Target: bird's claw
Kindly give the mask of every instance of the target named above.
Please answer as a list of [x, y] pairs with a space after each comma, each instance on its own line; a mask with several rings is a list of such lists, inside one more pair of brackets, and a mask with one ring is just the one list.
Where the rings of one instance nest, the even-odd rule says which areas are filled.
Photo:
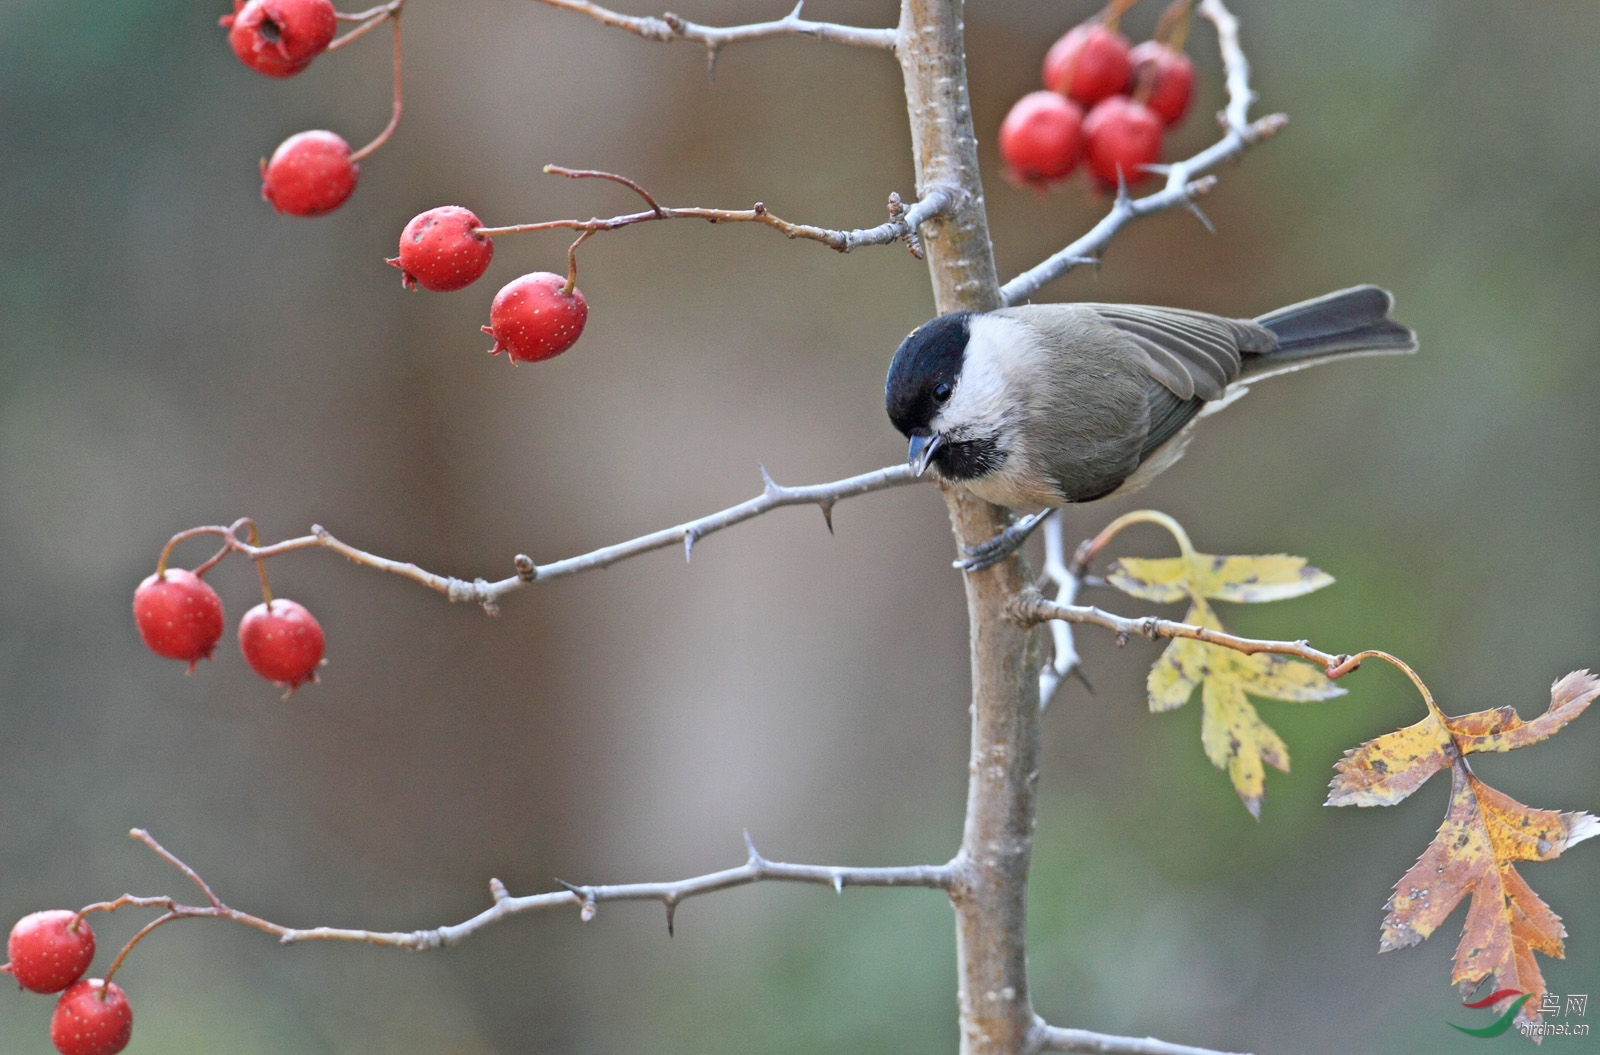
[[1010, 556], [1020, 549], [1032, 532], [1055, 510], [1045, 509], [1015, 522], [993, 538], [974, 547], [962, 547], [964, 558], [953, 562], [954, 567], [964, 572], [971, 573], [991, 566]]

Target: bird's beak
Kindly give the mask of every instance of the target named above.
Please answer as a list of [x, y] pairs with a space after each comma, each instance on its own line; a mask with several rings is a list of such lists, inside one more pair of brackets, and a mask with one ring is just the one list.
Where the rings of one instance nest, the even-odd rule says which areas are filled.
[[930, 435], [914, 435], [909, 438], [908, 463], [919, 477], [924, 474], [934, 455], [944, 445], [943, 437], [937, 434]]

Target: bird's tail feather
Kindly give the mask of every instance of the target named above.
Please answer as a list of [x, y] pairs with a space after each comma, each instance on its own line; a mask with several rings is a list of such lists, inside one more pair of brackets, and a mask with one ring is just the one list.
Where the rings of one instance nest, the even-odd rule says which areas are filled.
[[1278, 349], [1257, 358], [1246, 358], [1242, 379], [1252, 380], [1298, 369], [1325, 358], [1410, 353], [1418, 348], [1414, 331], [1387, 317], [1393, 302], [1390, 293], [1376, 286], [1366, 285], [1335, 292], [1273, 311], [1253, 320], [1278, 336]]

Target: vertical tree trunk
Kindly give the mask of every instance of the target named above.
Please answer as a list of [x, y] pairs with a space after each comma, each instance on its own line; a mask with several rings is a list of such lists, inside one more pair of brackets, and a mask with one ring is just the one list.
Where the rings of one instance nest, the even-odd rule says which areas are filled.
[[[972, 682], [972, 732], [967, 813], [958, 864], [961, 878], [951, 897], [956, 913], [962, 1055], [1015, 1055], [1026, 1047], [1035, 1022], [1027, 985], [1025, 945], [1025, 894], [1035, 820], [1038, 742], [1038, 653], [1033, 632], [1007, 617], [1007, 599], [1022, 586], [1026, 570], [1016, 557], [965, 578], [969, 617]], [[1000, 307], [999, 287], [987, 224], [966, 78], [962, 0], [903, 0], [897, 53], [905, 83], [919, 195], [936, 185], [960, 189], [956, 206], [921, 229], [939, 313]], [[989, 539], [1006, 525], [1004, 510], [947, 488], [945, 496], [957, 542], [967, 546]]]

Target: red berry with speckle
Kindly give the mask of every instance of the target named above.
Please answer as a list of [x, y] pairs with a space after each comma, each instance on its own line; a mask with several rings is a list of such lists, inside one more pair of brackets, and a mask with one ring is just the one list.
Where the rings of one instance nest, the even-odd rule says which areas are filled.
[[1075, 27], [1059, 38], [1046, 55], [1043, 68], [1043, 82], [1050, 90], [1071, 98], [1087, 107], [1127, 89], [1132, 70], [1127, 39], [1115, 30], [1098, 23], [1085, 23]]
[[95, 941], [93, 929], [72, 910], [48, 910], [30, 914], [19, 921], [11, 930], [8, 941], [9, 963], [4, 967], [23, 988], [38, 993], [55, 993], [66, 989], [84, 975], [94, 957]]
[[1175, 124], [1185, 115], [1191, 100], [1194, 78], [1193, 63], [1186, 54], [1158, 41], [1144, 41], [1132, 49], [1130, 57], [1133, 64], [1136, 95], [1142, 96], [1144, 103], [1168, 126]]
[[141, 582], [134, 595], [133, 612], [140, 635], [146, 646], [159, 656], [188, 662], [191, 672], [199, 660], [210, 657], [223, 632], [224, 618], [222, 603], [215, 590], [192, 572], [182, 569], [167, 569], [159, 575], [153, 574]]
[[307, 217], [329, 212], [342, 204], [355, 189], [360, 166], [351, 160], [351, 149], [346, 140], [334, 133], [322, 129], [296, 133], [279, 145], [270, 160], [262, 164], [262, 195], [278, 212]]
[[1146, 106], [1122, 96], [1115, 96], [1105, 100], [1092, 109], [1084, 120], [1084, 132], [1087, 138], [1087, 164], [1094, 178], [1109, 189], [1119, 187], [1119, 173], [1127, 185], [1137, 184], [1151, 174], [1142, 167], [1158, 162], [1161, 150], [1163, 129], [1162, 120]]
[[481, 328], [493, 336], [496, 343], [490, 354], [506, 352], [512, 361], [537, 361], [554, 357], [569, 348], [581, 335], [587, 316], [587, 304], [581, 292], [575, 287], [569, 293], [565, 291], [566, 279], [553, 273], [537, 272], [519, 277], [501, 289], [492, 302], [490, 325]]
[[1000, 152], [1012, 175], [1021, 181], [1037, 183], [1058, 180], [1068, 175], [1077, 165], [1083, 150], [1082, 111], [1077, 104], [1053, 92], [1037, 91], [1024, 96], [1013, 106], [1002, 123], [999, 133]]
[[289, 77], [306, 68], [314, 58], [328, 47], [337, 30], [336, 10], [330, 0], [236, 0], [234, 13], [221, 17], [220, 24], [229, 29], [229, 43], [240, 60], [259, 73], [274, 77]]
[[62, 993], [51, 1017], [50, 1034], [52, 1043], [61, 1055], [115, 1055], [126, 1047], [131, 1037], [133, 1021], [131, 1006], [121, 986], [98, 979], [76, 981]]
[[419, 285], [428, 290], [442, 292], [458, 290], [474, 282], [486, 271], [493, 257], [493, 241], [474, 232], [483, 225], [474, 213], [460, 206], [445, 206], [429, 210], [413, 218], [405, 227], [400, 238], [398, 256], [386, 262], [401, 269], [403, 285], [412, 288]]
[[246, 613], [240, 624], [238, 634], [241, 651], [252, 670], [265, 679], [286, 686], [291, 694], [303, 682], [316, 680], [315, 673], [323, 657], [324, 635], [319, 623], [305, 607], [293, 601], [279, 598], [256, 606]]

